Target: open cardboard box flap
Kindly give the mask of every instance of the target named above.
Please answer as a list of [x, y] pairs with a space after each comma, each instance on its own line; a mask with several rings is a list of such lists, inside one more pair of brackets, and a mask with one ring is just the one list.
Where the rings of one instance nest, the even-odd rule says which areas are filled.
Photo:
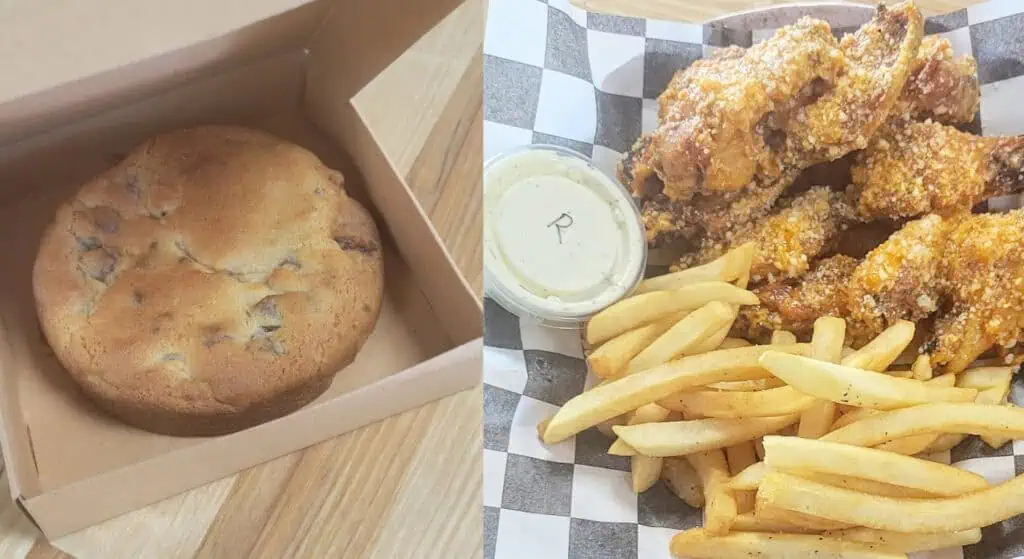
[[[62, 535], [477, 384], [480, 370], [481, 303], [457, 269], [420, 206], [381, 146], [360, 103], [412, 103], [402, 92], [355, 102], [356, 95], [422, 35], [461, 4], [456, 0], [421, 2], [409, 0], [224, 0], [213, 4], [203, 0], [108, 0], [87, 5], [25, 3], [0, 21], [0, 155], [0, 270], [0, 439], [13, 496], [50, 539]], [[245, 431], [217, 438], [174, 438], [129, 428], [95, 410], [73, 387], [39, 334], [31, 294], [31, 267], [42, 229], [77, 186], [136, 144], [157, 132], [204, 123], [236, 123], [264, 129], [312, 149], [329, 165], [344, 171], [348, 193], [370, 206], [385, 239], [385, 298], [378, 325], [354, 363], [340, 372], [328, 393], [292, 415]]]

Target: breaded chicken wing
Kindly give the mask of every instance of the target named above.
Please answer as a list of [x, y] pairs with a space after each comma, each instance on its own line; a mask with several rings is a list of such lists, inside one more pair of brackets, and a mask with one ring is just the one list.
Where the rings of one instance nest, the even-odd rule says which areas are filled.
[[664, 183], [664, 194], [674, 200], [686, 200], [699, 192], [736, 192], [749, 185], [762, 166], [778, 167], [772, 160], [776, 158], [761, 132], [759, 123], [776, 108], [802, 96], [817, 81], [834, 82], [845, 69], [845, 58], [827, 23], [809, 18], [803, 18], [794, 24], [781, 29], [772, 37], [742, 52], [733, 50], [722, 55], [697, 61], [675, 75], [659, 98], [659, 125], [651, 136], [649, 145], [652, 167]]
[[1024, 136], [1010, 137], [982, 137], [962, 132], [952, 127], [934, 122], [891, 122], [871, 140], [867, 149], [860, 153], [852, 169], [851, 201], [861, 219], [868, 220], [880, 218], [910, 218], [928, 213], [951, 214], [966, 211], [987, 198], [1024, 191]]
[[884, 122], [903, 91], [923, 36], [923, 18], [913, 2], [905, 2], [889, 8], [880, 5], [872, 21], [841, 39], [840, 46], [849, 65], [835, 84], [818, 99], [797, 109], [778, 126], [785, 139], [785, 146], [781, 152], [783, 165], [802, 169], [814, 164], [835, 160], [854, 150], [866, 147], [869, 139]]
[[934, 35], [923, 38], [897, 106], [892, 113], [906, 118], [921, 121], [930, 119], [944, 124], [959, 125], [972, 122], [980, 106], [980, 90], [977, 72], [977, 64], [973, 57], [967, 55], [955, 57], [949, 40]]
[[[1000, 348], [1010, 363], [1020, 360], [1012, 354], [1018, 343], [1024, 341], [1024, 210], [1016, 210], [1003, 214], [972, 215], [958, 222], [938, 250], [943, 254], [939, 268], [944, 290], [943, 310], [936, 322], [934, 340], [924, 346], [930, 351], [932, 363], [943, 365], [948, 371], [960, 371], [993, 346]], [[1021, 355], [1024, 348], [1019, 348], [1016, 355]]]
[[822, 316], [845, 316], [845, 311], [842, 286], [858, 264], [856, 259], [842, 255], [838, 255], [817, 262], [809, 273], [800, 280], [777, 281], [754, 289], [760, 300], [760, 306], [742, 307], [732, 329], [733, 335], [761, 342], [767, 342], [774, 330], [789, 330], [802, 339], [808, 339], [813, 329], [813, 321]]
[[799, 277], [806, 273], [813, 262], [834, 247], [838, 235], [853, 219], [853, 211], [845, 202], [842, 195], [825, 187], [814, 187], [809, 190], [779, 202], [779, 206], [773, 214], [763, 219], [751, 222], [734, 230], [727, 239], [719, 240], [707, 237], [696, 251], [683, 256], [675, 268], [686, 268], [709, 262], [720, 256], [733, 247], [753, 241], [757, 246], [751, 270], [751, 279], [754, 283]]

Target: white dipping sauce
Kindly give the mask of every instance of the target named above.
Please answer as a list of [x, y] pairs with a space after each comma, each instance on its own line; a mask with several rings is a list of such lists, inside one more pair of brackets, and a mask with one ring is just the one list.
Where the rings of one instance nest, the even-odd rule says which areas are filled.
[[627, 294], [641, 278], [646, 258], [646, 244], [639, 215], [625, 189], [579, 155], [560, 148], [533, 146], [501, 157], [487, 166], [484, 173], [484, 244], [487, 293], [513, 313], [531, 315], [553, 325], [573, 326]]

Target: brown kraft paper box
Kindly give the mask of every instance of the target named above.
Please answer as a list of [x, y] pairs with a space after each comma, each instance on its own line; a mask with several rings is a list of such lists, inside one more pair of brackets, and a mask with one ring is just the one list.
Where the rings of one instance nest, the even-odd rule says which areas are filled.
[[[368, 115], [382, 110], [376, 97], [359, 93], [415, 41], [459, 5], [459, 1], [358, 0], [183, 0], [171, 4], [158, 0], [109, 0], [95, 3], [23, 3], [0, 23], [0, 280], [0, 439], [13, 497], [49, 539], [60, 536], [477, 384], [480, 372], [481, 306], [375, 135]], [[340, 372], [328, 392], [295, 414], [234, 434], [213, 438], [177, 438], [148, 433], [124, 425], [98, 411], [71, 385], [40, 334], [31, 294], [31, 268], [40, 235], [58, 205], [80, 185], [143, 140], [157, 133], [199, 124], [238, 124], [265, 130], [309, 148], [329, 165], [344, 172], [347, 191], [371, 209], [384, 237], [385, 295], [378, 324], [354, 363]]]

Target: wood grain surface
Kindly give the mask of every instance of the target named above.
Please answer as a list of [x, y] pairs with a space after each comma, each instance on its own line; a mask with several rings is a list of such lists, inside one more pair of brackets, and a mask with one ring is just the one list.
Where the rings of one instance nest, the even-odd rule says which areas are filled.
[[[480, 389], [461, 393], [268, 463], [48, 544], [10, 502], [0, 505], [0, 558], [7, 559], [127, 559], [358, 558], [472, 558], [481, 556], [480, 430], [482, 399]], [[404, 173], [465, 275], [476, 289], [482, 289], [480, 172], [482, 148], [481, 58], [484, 0], [471, 0], [425, 38], [375, 83], [381, 95], [402, 94], [401, 86], [413, 82], [419, 91], [412, 104], [406, 101], [370, 118], [398, 169]], [[572, 0], [595, 10], [641, 16], [697, 21], [735, 11], [784, 2], [772, 0]], [[971, 0], [918, 0], [927, 12], [944, 12], [970, 5]], [[0, 0], [0, 18], [6, 1], [12, 6], [18, 0]]]

